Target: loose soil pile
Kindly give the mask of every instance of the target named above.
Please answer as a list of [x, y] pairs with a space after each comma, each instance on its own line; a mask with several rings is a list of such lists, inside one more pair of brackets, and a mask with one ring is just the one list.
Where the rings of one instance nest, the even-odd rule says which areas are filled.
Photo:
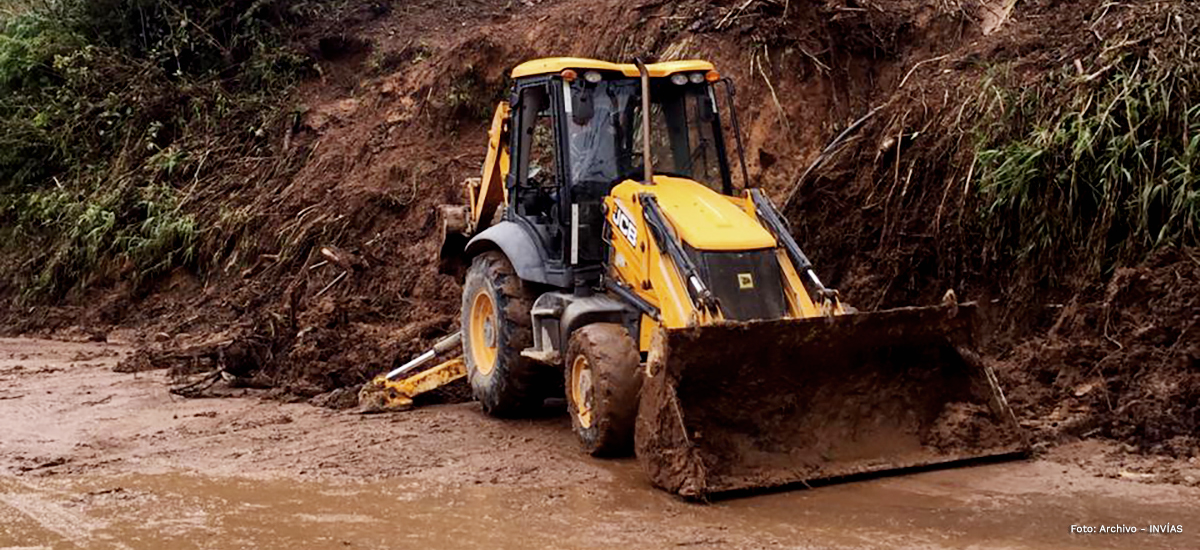
[[[141, 352], [122, 364], [129, 370], [170, 367], [182, 377], [225, 371], [242, 384], [271, 387], [280, 398], [305, 399], [355, 385], [408, 359], [458, 327], [459, 283], [436, 273], [437, 204], [462, 202], [460, 183], [480, 170], [490, 109], [504, 93], [509, 68], [527, 58], [554, 55], [652, 59], [707, 58], [736, 80], [750, 175], [782, 205], [822, 277], [862, 310], [934, 303], [947, 288], [988, 305], [996, 295], [1006, 312], [995, 316], [988, 351], [1021, 419], [1045, 442], [1072, 437], [1111, 437], [1155, 453], [1196, 454], [1200, 329], [1196, 327], [1198, 271], [1194, 251], [1164, 252], [1143, 265], [1116, 270], [1105, 288], [1094, 271], [1023, 283], [981, 238], [972, 178], [972, 126], [979, 80], [996, 60], [1019, 60], [1022, 72], [1054, 71], [1097, 44], [1091, 36], [1136, 15], [1121, 7], [1105, 8], [1102, 27], [1089, 24], [1101, 2], [1025, 2], [1008, 15], [1012, 3], [940, 2], [918, 0], [750, 2], [735, 1], [635, 2], [568, 0], [518, 3], [459, 0], [368, 3], [351, 19], [317, 24], [297, 37], [321, 66], [320, 76], [296, 92], [297, 117], [271, 133], [274, 159], [249, 166], [235, 184], [197, 191], [190, 206], [208, 227], [202, 249], [213, 265], [198, 272], [178, 271], [148, 287], [79, 288], [60, 305], [0, 310], [5, 332], [44, 332], [79, 327], [93, 339], [120, 325], [145, 334]], [[1046, 302], [1063, 302], [1056, 315], [1044, 313]], [[277, 176], [269, 166], [298, 166]]]
[[1097, 436], [1120, 440], [1143, 451], [1183, 458], [1200, 456], [1200, 336], [1200, 253], [1163, 251], [1139, 267], [1118, 269], [1106, 285], [1090, 288], [1063, 305], [1047, 335], [1030, 339], [996, 362], [996, 368], [1022, 421], [1043, 441], [1052, 443]]

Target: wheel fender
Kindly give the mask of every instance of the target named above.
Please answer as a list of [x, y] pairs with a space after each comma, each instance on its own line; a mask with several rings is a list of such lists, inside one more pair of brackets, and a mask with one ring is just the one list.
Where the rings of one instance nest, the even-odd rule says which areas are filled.
[[465, 247], [466, 258], [470, 258], [488, 250], [499, 250], [508, 258], [520, 279], [532, 282], [547, 284], [549, 283], [543, 259], [540, 250], [533, 237], [518, 224], [510, 221], [502, 221], [472, 237]]
[[564, 349], [573, 331], [583, 326], [594, 323], [605, 322], [620, 324], [626, 327], [636, 342], [637, 322], [641, 314], [625, 303], [605, 295], [594, 295], [592, 296], [572, 299], [564, 309], [560, 324], [561, 335], [560, 340]]

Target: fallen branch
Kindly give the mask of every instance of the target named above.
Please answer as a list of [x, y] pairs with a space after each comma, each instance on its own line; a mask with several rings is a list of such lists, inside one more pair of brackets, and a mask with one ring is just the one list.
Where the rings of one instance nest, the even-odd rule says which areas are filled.
[[747, 0], [746, 2], [736, 9], [730, 9], [721, 21], [719, 21], [715, 28], [720, 31], [733, 15], [739, 14], [756, 0]]
[[947, 58], [950, 54], [946, 54], [921, 61], [915, 64], [906, 74], [897, 87], [897, 90], [901, 89], [915, 70], [922, 65], [927, 63], [939, 61]]
[[169, 389], [169, 393], [185, 397], [194, 397], [210, 387], [220, 380], [224, 369], [216, 369], [203, 375], [196, 381], [185, 385], [173, 387]]
[[[757, 62], [759, 72], [767, 86], [774, 104], [778, 112], [787, 134], [790, 140], [792, 133], [790, 123], [784, 110], [779, 100], [774, 87], [764, 70], [761, 58]], [[764, 44], [764, 55], [769, 61], [769, 52]]]
[[329, 290], [335, 285], [345, 278], [349, 271], [344, 271], [331, 282], [319, 291], [314, 297], [319, 297], [325, 293]]
[[811, 172], [826, 161], [834, 153], [839, 150], [845, 140], [886, 105], [886, 103], [872, 109], [866, 114], [852, 123], [831, 141], [805, 170], [793, 185], [783, 204], [781, 212], [785, 214], [791, 207], [800, 190]]
[[327, 245], [320, 248], [320, 253], [327, 261], [340, 267], [345, 271], [369, 269], [369, 264], [361, 258], [354, 254], [331, 245]]

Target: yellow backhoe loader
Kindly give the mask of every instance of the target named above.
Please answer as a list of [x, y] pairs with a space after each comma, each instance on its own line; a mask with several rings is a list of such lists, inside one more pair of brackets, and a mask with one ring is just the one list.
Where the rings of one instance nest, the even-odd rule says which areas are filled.
[[[958, 304], [951, 291], [940, 306], [861, 313], [843, 303], [837, 292], [824, 286], [767, 195], [749, 185], [730, 83], [706, 61], [618, 64], [574, 57], [529, 60], [513, 69], [511, 97], [495, 110], [482, 178], [467, 180], [464, 206], [443, 206], [442, 271], [462, 276], [461, 363], [444, 362], [437, 376], [460, 376], [463, 369], [486, 414], [516, 417], [542, 407], [546, 399], [564, 394], [573, 426], [584, 449], [594, 455], [635, 454], [655, 485], [688, 498], [727, 491], [771, 487], [858, 474], [1024, 452], [1026, 444], [993, 374], [971, 351], [973, 304]], [[743, 189], [736, 189], [725, 136], [734, 134]], [[397, 385], [385, 377], [376, 386]]]

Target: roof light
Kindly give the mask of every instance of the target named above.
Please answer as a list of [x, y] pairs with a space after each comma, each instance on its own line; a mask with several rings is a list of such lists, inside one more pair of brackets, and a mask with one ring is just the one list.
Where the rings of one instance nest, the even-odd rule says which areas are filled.
[[719, 73], [714, 70], [709, 70], [704, 76], [705, 80], [709, 82], [717, 82], [721, 77]]
[[588, 71], [584, 73], [584, 79], [588, 82], [593, 84], [598, 83], [602, 80], [602, 75], [597, 71]]
[[689, 78], [690, 82], [694, 84], [699, 84], [704, 82], [705, 77], [703, 73], [696, 72], [698, 73], [690, 73]]
[[670, 80], [673, 84], [680, 85], [685, 85], [688, 81], [688, 76], [683, 73], [676, 73], [671, 75]]
[[571, 69], [564, 69], [560, 74], [563, 79], [568, 82], [573, 82], [577, 77], [577, 72]]

